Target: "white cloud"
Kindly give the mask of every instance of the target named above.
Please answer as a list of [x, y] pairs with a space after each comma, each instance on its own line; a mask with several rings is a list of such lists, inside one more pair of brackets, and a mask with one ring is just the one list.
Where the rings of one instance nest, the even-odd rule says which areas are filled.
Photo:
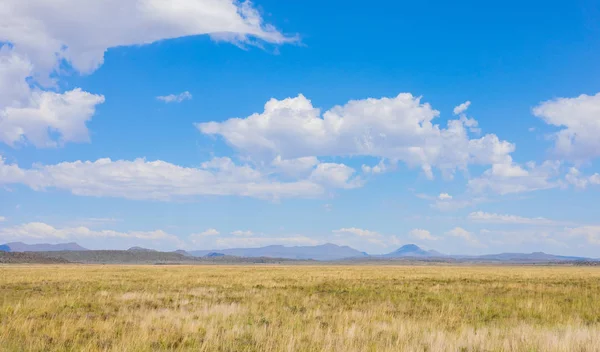
[[576, 167], [572, 167], [566, 175], [565, 179], [568, 183], [573, 185], [578, 188], [585, 189], [589, 185], [600, 185], [600, 174], [596, 173], [590, 176], [582, 176], [580, 171]]
[[252, 232], [248, 230], [244, 231], [240, 230], [236, 230], [236, 231], [231, 232], [231, 235], [238, 236], [244, 236], [246, 237], [253, 236], [253, 232]]
[[600, 116], [600, 93], [593, 96], [584, 95], [574, 98], [560, 98], [544, 102], [533, 109], [533, 114], [542, 119], [548, 124], [563, 128], [554, 135], [556, 152], [560, 155], [576, 161], [592, 159], [600, 156]]
[[[143, 0], [107, 0], [103, 1], [77, 0], [48, 1], [44, 0], [4, 0], [0, 9], [0, 114], [0, 141], [12, 146], [28, 142], [38, 147], [54, 147], [69, 142], [87, 142], [90, 137], [85, 124], [94, 114], [95, 106], [105, 101], [103, 96], [85, 92], [78, 88], [63, 93], [39, 88], [44, 87], [58, 88], [57, 80], [68, 66], [78, 73], [89, 74], [96, 70], [103, 62], [105, 52], [110, 48], [122, 46], [149, 44], [160, 40], [195, 35], [208, 34], [219, 40], [253, 44], [252, 37], [271, 43], [283, 43], [297, 40], [282, 34], [268, 24], [264, 24], [260, 15], [249, 1], [241, 2], [230, 0], [175, 0], [171, 1]], [[192, 97], [187, 91], [182, 95], [173, 97], [174, 101]]]
[[275, 200], [289, 197], [314, 198], [324, 195], [331, 188], [352, 188], [359, 185], [351, 175], [354, 170], [342, 164], [319, 164], [307, 178], [284, 182], [277, 179], [276, 175], [266, 174], [248, 165], [236, 165], [230, 158], [215, 158], [196, 167], [184, 167], [161, 161], [148, 161], [144, 159], [136, 159], [132, 161], [104, 159], [89, 161], [64, 162], [53, 165], [37, 165], [28, 169], [21, 168], [15, 164], [7, 164], [0, 155], [0, 184], [23, 184], [35, 190], [57, 189], [66, 190], [76, 195], [138, 199], [169, 200], [184, 197], [208, 195], [233, 195]]
[[440, 193], [440, 196], [439, 194], [438, 199], [443, 201], [444, 200], [451, 200], [453, 197], [447, 193]]
[[309, 174], [313, 171], [314, 167], [319, 164], [319, 160], [315, 156], [308, 157], [304, 157], [293, 159], [282, 159], [281, 156], [277, 156], [271, 163], [271, 165], [275, 170], [275, 171], [291, 177], [301, 177], [305, 176]]
[[355, 171], [354, 169], [343, 164], [331, 163], [320, 163], [312, 172], [309, 179], [319, 184], [321, 184], [335, 188], [344, 188], [348, 189], [360, 187], [364, 184], [361, 179], [357, 177], [354, 177]]
[[421, 240], [438, 240], [439, 238], [440, 237], [433, 236], [429, 231], [422, 229], [414, 229], [410, 231], [409, 235], [410, 235]]
[[59, 1], [33, 0], [5, 0], [0, 11], [0, 41], [12, 43], [17, 51], [26, 55], [32, 59], [36, 67], [47, 72], [54, 70], [60, 59], [67, 60], [78, 72], [89, 73], [96, 69], [103, 63], [105, 51], [110, 48], [152, 43], [161, 40], [195, 35], [210, 34], [221, 40], [246, 43], [250, 43], [250, 37], [273, 43], [284, 43], [296, 39], [284, 36], [273, 27], [264, 23], [259, 13], [249, 1], [241, 2], [230, 0], [173, 0], [168, 2], [153, 0], [115, 0], [93, 1], [67, 0]]
[[5, 222], [7, 220], [6, 217], [2, 216], [0, 216], [0, 222]]
[[509, 224], [539, 225], [560, 225], [566, 223], [547, 219], [542, 217], [530, 218], [514, 215], [492, 213], [488, 213], [481, 211], [476, 211], [478, 212], [473, 212], [468, 215], [468, 219], [472, 221], [486, 223]]
[[[31, 95], [29, 103], [26, 107], [8, 107], [0, 111], [0, 141], [12, 146], [21, 143], [29, 142], [37, 147], [54, 147], [62, 145], [68, 142], [89, 142], [89, 136], [86, 124], [95, 113], [95, 106], [104, 102], [104, 96], [90, 94], [79, 89], [75, 89], [61, 94], [50, 92], [37, 91]], [[58, 134], [58, 138], [51, 137], [51, 133]]]
[[474, 119], [466, 117], [466, 110], [470, 107], [471, 103], [470, 101], [466, 101], [466, 102], [461, 104], [453, 109], [454, 115], [458, 115], [461, 121], [465, 127], [469, 128], [469, 131], [475, 133], [479, 133], [482, 131], [478, 127], [478, 122]]
[[358, 228], [342, 228], [337, 230], [333, 230], [332, 232], [338, 234], [345, 234], [343, 233], [352, 234], [361, 237], [377, 237], [381, 236], [380, 234], [374, 231], [367, 230]]
[[222, 136], [226, 142], [243, 154], [258, 160], [278, 156], [283, 158], [353, 156], [370, 156], [389, 160], [393, 163], [401, 160], [410, 166], [420, 167], [428, 178], [433, 178], [433, 167], [439, 168], [443, 174], [451, 177], [456, 169], [466, 170], [469, 164], [485, 165], [512, 161], [509, 154], [514, 151], [514, 144], [499, 140], [496, 135], [490, 134], [472, 140], [467, 129], [475, 126], [464, 119], [449, 121], [446, 129], [432, 123], [440, 113], [407, 92], [392, 98], [370, 99], [349, 101], [346, 105], [335, 107], [323, 113], [302, 95], [281, 100], [272, 99], [266, 103], [262, 113], [256, 113], [246, 118], [235, 118], [220, 122], [197, 123], [197, 128], [204, 134]]
[[110, 230], [92, 230], [86, 227], [67, 227], [59, 228], [40, 222], [32, 222], [5, 228], [0, 228], [0, 236], [5, 240], [9, 239], [18, 240], [26, 239], [45, 240], [64, 240], [75, 239], [98, 238], [126, 238], [144, 240], [170, 240], [175, 242], [179, 241], [177, 237], [161, 230], [149, 231], [138, 231], [122, 232]]
[[481, 247], [484, 246], [478, 239], [474, 237], [472, 233], [460, 227], [455, 227], [455, 228], [447, 232], [449, 235], [463, 239], [464, 241], [473, 246], [477, 246]]
[[217, 230], [213, 228], [210, 228], [200, 233], [191, 235], [189, 236], [198, 236], [202, 237], [207, 236], [216, 236], [220, 234], [221, 233]]
[[28, 60], [16, 54], [5, 45], [0, 50], [0, 141], [10, 146], [14, 146], [28, 142], [38, 147], [54, 147], [69, 142], [83, 142], [90, 141], [86, 124], [94, 114], [96, 105], [104, 103], [104, 97], [86, 92], [78, 88], [62, 93], [46, 91], [30, 86], [25, 80], [33, 74], [33, 66]]
[[362, 171], [366, 174], [378, 174], [383, 173], [387, 171], [387, 165], [386, 165], [384, 160], [382, 158], [378, 164], [374, 166], [362, 165]]
[[465, 102], [455, 107], [453, 110], [454, 115], [459, 115], [463, 113], [468, 109], [471, 104], [470, 100]]
[[560, 183], [554, 179], [558, 175], [560, 167], [560, 162], [556, 161], [547, 161], [539, 165], [532, 162], [526, 164], [525, 168], [513, 162], [494, 164], [479, 177], [469, 180], [468, 185], [471, 190], [477, 193], [481, 193], [488, 191], [502, 195], [514, 193], [519, 193], [554, 188], [560, 186]]
[[188, 91], [186, 91], [179, 94], [172, 94], [164, 96], [157, 96], [156, 99], [162, 101], [166, 103], [180, 103], [184, 101], [185, 100], [191, 100], [192, 98], [192, 94]]

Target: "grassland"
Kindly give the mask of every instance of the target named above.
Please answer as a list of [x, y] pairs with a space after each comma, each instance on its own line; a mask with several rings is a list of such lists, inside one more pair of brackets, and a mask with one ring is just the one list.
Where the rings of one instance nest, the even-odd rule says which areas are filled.
[[0, 266], [0, 349], [4, 351], [129, 351], [185, 350], [198, 351], [600, 351], [600, 268], [589, 267], [357, 266], [115, 266], [42, 265], [38, 266]]

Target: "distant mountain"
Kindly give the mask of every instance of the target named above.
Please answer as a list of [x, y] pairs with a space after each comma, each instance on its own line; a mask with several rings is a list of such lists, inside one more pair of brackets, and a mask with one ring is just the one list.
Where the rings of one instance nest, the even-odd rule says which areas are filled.
[[347, 246], [340, 246], [328, 243], [323, 245], [313, 246], [298, 246], [288, 247], [280, 245], [274, 245], [257, 248], [238, 248], [218, 250], [210, 250], [190, 251], [189, 254], [198, 257], [202, 257], [212, 253], [219, 253], [227, 256], [248, 257], [264, 257], [273, 258], [296, 259], [308, 259], [325, 261], [330, 260], [335, 260], [358, 257], [367, 257], [367, 254], [359, 251]]
[[222, 257], [226, 255], [222, 253], [212, 252], [207, 254], [203, 257]]
[[129, 247], [128, 251], [133, 252], [157, 252], [156, 250], [144, 248], [142, 247], [135, 246], [130, 248]]
[[11, 252], [11, 248], [7, 245], [0, 245], [0, 252]]
[[414, 244], [408, 244], [401, 247], [395, 251], [387, 254], [383, 255], [383, 257], [391, 258], [406, 257], [441, 257], [446, 256], [438, 252], [433, 250], [427, 251]]
[[40, 244], [33, 244], [31, 245], [20, 242], [13, 242], [11, 243], [7, 243], [3, 246], [9, 247], [11, 252], [39, 252], [62, 251], [86, 251], [87, 249], [78, 245], [78, 244], [74, 242], [57, 244], [48, 244], [44, 243]]
[[475, 257], [480, 260], [496, 261], [521, 262], [542, 262], [565, 261], [585, 261], [590, 260], [589, 258], [572, 256], [561, 256], [549, 254], [542, 252], [535, 252], [531, 253], [506, 253], [483, 255]]
[[16, 253], [0, 252], [0, 263], [3, 263], [3, 257], [8, 263], [16, 262], [12, 255], [19, 254], [28, 256], [27, 260], [33, 260], [37, 258], [43, 258], [65, 262], [75, 263], [98, 264], [187, 264], [220, 263], [225, 264], [244, 263], [248, 264], [253, 263], [277, 263], [296, 262], [292, 260], [260, 257], [252, 258], [244, 258], [228, 256], [204, 257], [198, 257], [186, 256], [179, 253], [172, 252], [115, 250], [89, 250], [85, 251], [63, 251]]
[[186, 256], [190, 256], [190, 255], [187, 251], [183, 250], [176, 250], [172, 253], [176, 253]]

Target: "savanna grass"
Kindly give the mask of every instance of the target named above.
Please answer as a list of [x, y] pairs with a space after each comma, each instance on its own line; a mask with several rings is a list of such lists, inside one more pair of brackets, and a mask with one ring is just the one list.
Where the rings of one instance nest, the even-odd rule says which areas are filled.
[[165, 350], [194, 351], [600, 351], [600, 268], [584, 267], [358, 266], [93, 266], [58, 265], [54, 266], [0, 266], [0, 350], [5, 351], [151, 351]]

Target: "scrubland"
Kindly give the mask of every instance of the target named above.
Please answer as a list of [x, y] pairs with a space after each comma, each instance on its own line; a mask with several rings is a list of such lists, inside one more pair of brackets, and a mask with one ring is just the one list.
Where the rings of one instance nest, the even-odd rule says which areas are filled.
[[0, 266], [0, 350], [6, 351], [309, 351], [600, 351], [600, 267], [424, 266], [109, 266], [59, 265], [12, 266]]

